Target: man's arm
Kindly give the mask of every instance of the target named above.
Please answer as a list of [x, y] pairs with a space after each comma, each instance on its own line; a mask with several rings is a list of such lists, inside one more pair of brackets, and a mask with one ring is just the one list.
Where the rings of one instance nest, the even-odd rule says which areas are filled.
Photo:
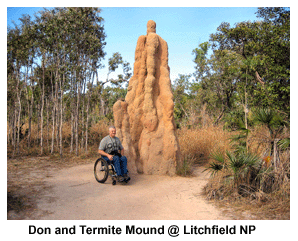
[[118, 137], [119, 143], [120, 154], [123, 156], [124, 156], [124, 148], [120, 140], [119, 139]]
[[109, 160], [113, 160], [113, 155], [111, 155], [107, 153], [102, 150], [98, 149], [98, 152], [100, 155], [108, 157]]

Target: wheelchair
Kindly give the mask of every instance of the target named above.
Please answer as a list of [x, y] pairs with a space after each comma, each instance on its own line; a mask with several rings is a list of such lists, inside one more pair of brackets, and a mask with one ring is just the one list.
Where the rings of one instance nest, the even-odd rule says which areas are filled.
[[107, 161], [101, 157], [102, 158], [97, 159], [94, 165], [94, 174], [96, 181], [98, 181], [100, 183], [105, 183], [109, 176], [112, 178], [112, 185], [116, 185], [117, 181], [117, 174], [114, 165], [109, 161]]

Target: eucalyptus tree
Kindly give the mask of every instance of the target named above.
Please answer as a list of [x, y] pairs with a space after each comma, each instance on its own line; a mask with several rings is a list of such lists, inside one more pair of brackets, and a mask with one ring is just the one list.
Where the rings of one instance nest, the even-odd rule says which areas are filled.
[[[92, 90], [93, 82], [98, 68], [102, 67], [101, 60], [105, 57], [104, 47], [106, 44], [104, 41], [106, 36], [104, 32], [103, 18], [98, 15], [102, 11], [98, 8], [66, 8], [70, 17], [69, 20], [72, 36], [72, 41], [70, 47], [71, 72], [74, 73], [74, 80], [78, 89], [75, 93], [77, 102], [75, 108], [75, 123], [75, 128], [76, 154], [78, 154], [79, 142], [79, 107], [82, 98], [83, 100], [83, 104], [81, 114], [81, 120], [82, 141], [83, 139], [83, 131], [85, 126], [86, 140], [86, 150], [87, 148], [89, 112], [90, 95], [87, 95], [87, 105], [85, 105], [85, 94], [87, 91], [87, 86], [89, 86], [91, 92]], [[84, 113], [86, 113], [86, 116], [84, 119]], [[87, 124], [84, 122], [86, 118]], [[86, 107], [87, 111], [84, 111]]]
[[189, 115], [190, 109], [189, 111], [188, 105], [191, 100], [192, 97], [190, 93], [191, 80], [190, 82], [191, 74], [187, 75], [179, 74], [178, 78], [174, 80], [173, 87], [174, 107], [174, 116], [177, 121], [181, 123], [182, 119], [189, 119]]
[[[34, 41], [34, 37], [30, 28], [31, 26], [31, 21], [29, 17], [24, 15], [21, 19], [21, 24], [15, 25], [15, 29], [8, 27], [7, 40], [7, 64], [8, 98], [8, 102], [11, 106], [9, 113], [12, 138], [12, 143], [18, 154], [19, 152], [20, 137], [22, 133], [21, 123], [25, 121], [22, 117], [22, 111], [25, 107], [26, 103], [24, 100], [25, 93], [27, 93], [26, 100], [27, 98], [27, 105], [32, 115], [33, 95], [33, 87], [34, 83], [33, 68], [35, 54]], [[31, 115], [29, 121], [29, 132], [31, 125]]]
[[194, 87], [200, 92], [199, 95], [203, 102], [208, 103], [207, 109], [214, 114], [214, 123], [217, 124], [224, 114], [231, 111], [235, 106], [234, 99], [235, 101], [237, 87], [241, 80], [242, 73], [241, 70], [243, 64], [241, 56], [234, 52], [229, 50], [214, 50], [212, 54], [208, 58], [208, 50], [211, 45], [207, 42], [198, 45], [200, 46], [192, 52], [196, 55], [194, 60], [196, 70], [195, 75], [197, 83]]
[[276, 107], [280, 110], [285, 110], [289, 115], [290, 77], [290, 11], [286, 8], [258, 8], [257, 16], [264, 20], [252, 22], [249, 21], [236, 24], [235, 27], [231, 27], [229, 23], [223, 22], [218, 28], [216, 33], [211, 35], [212, 45], [214, 49], [223, 50], [230, 50], [241, 55], [251, 65], [247, 66], [248, 74], [255, 76], [254, 90], [255, 94], [254, 99], [256, 104], [264, 106]]
[[[112, 100], [108, 97], [111, 93], [114, 90], [119, 93], [114, 96], [118, 96], [120, 99], [121, 94], [117, 95], [120, 93], [122, 88], [125, 83], [127, 84], [132, 74], [130, 64], [126, 61], [123, 58], [119, 52], [116, 52], [111, 55], [113, 56], [108, 59], [108, 70], [107, 75], [105, 80], [98, 81], [97, 85], [99, 85], [97, 89], [101, 92], [100, 97], [101, 112], [101, 116], [106, 116], [111, 110], [114, 103], [115, 103], [114, 99]], [[115, 72], [121, 65], [122, 67], [122, 73], [124, 74], [118, 74], [115, 79], [115, 77], [111, 77], [111, 74]], [[110, 87], [109, 87], [105, 89], [105, 84], [110, 84]], [[123, 94], [122, 97], [124, 97]], [[122, 92], [123, 93], [126, 91]]]
[[[8, 121], [9, 127], [8, 142], [12, 144], [15, 151], [19, 152], [20, 135], [22, 124], [29, 120], [29, 132], [28, 145], [32, 144], [30, 140], [31, 128], [31, 121], [37, 122], [38, 134], [35, 139], [40, 146], [40, 154], [44, 153], [45, 148], [44, 144], [46, 139], [48, 150], [52, 153], [58, 151], [62, 156], [63, 152], [63, 143], [67, 143], [67, 137], [63, 136], [63, 125], [70, 123], [71, 129], [71, 135], [70, 152], [74, 151], [78, 155], [81, 148], [88, 148], [88, 133], [90, 125], [90, 114], [96, 104], [93, 100], [99, 101], [94, 97], [97, 93], [100, 99], [104, 93], [104, 84], [110, 82], [114, 99], [124, 95], [125, 91], [123, 84], [127, 82], [131, 75], [129, 62], [124, 61], [120, 53], [115, 53], [109, 60], [109, 71], [107, 80], [100, 82], [98, 78], [98, 72], [102, 66], [102, 60], [105, 56], [104, 47], [106, 45], [103, 19], [100, 15], [101, 8], [85, 7], [87, 8], [59, 8], [45, 9], [35, 14], [34, 20], [26, 14], [21, 20], [21, 24], [12, 28], [8, 28], [7, 37], [7, 54], [8, 108]], [[123, 74], [119, 74], [116, 78], [110, 78], [109, 74], [115, 71], [120, 65], [123, 69]], [[111, 101], [107, 102], [110, 109]], [[93, 83], [97, 80], [97, 84]]]
[[24, 60], [24, 67], [23, 65], [24, 73], [24, 82], [26, 86], [25, 90], [26, 94], [28, 113], [28, 138], [27, 136], [28, 144], [29, 149], [31, 140], [32, 119], [34, 104], [34, 98], [36, 95], [36, 82], [35, 69], [37, 65], [37, 49], [36, 32], [34, 27], [34, 23], [30, 15], [24, 15], [20, 18], [22, 29], [22, 36], [25, 47], [23, 50], [26, 56]]
[[52, 85], [51, 98], [53, 103], [52, 110], [52, 134], [51, 153], [54, 152], [55, 141], [59, 147], [60, 156], [62, 153], [62, 130], [64, 114], [64, 103], [63, 103], [65, 91], [69, 92], [72, 103], [72, 125], [76, 143], [76, 154], [78, 154], [79, 148], [79, 125], [83, 126], [83, 117], [80, 124], [80, 113], [79, 109], [81, 109], [81, 116], [84, 116], [84, 107], [81, 107], [81, 96], [86, 90], [86, 84], [91, 81], [91, 77], [101, 65], [101, 60], [105, 54], [103, 50], [106, 43], [104, 42], [105, 36], [103, 24], [103, 19], [99, 16], [100, 8], [54, 8], [49, 10], [45, 9], [37, 14], [36, 27], [39, 34], [40, 48], [40, 55], [42, 60], [43, 80], [43, 84], [45, 79], [44, 75], [46, 69], [51, 70], [51, 74], [54, 78], [50, 78]]
[[[260, 106], [274, 108], [289, 115], [290, 80], [290, 63], [289, 59], [290, 43], [290, 11], [286, 8], [259, 8], [257, 16], [264, 19], [260, 21], [250, 22], [251, 21], [237, 23], [233, 28], [229, 23], [224, 22], [217, 28], [217, 32], [210, 35], [210, 41], [200, 44], [199, 47], [193, 50], [195, 57], [194, 61], [196, 65], [194, 75], [197, 82], [192, 88], [196, 90], [198, 97], [207, 105], [209, 112], [217, 115], [215, 123], [219, 121], [226, 112], [225, 118], [231, 124], [240, 113], [244, 113], [244, 120], [246, 128], [248, 127], [248, 111], [256, 106]], [[212, 46], [213, 53], [209, 54], [209, 46]]]
[[21, 61], [22, 54], [20, 50], [21, 36], [21, 30], [17, 25], [14, 29], [10, 28], [8, 29], [7, 38], [7, 87], [8, 85], [7, 92], [8, 116], [10, 124], [11, 136], [11, 142], [13, 146], [13, 154], [14, 154], [19, 143], [19, 131], [21, 103], [20, 98], [22, 88], [21, 87], [20, 75]]

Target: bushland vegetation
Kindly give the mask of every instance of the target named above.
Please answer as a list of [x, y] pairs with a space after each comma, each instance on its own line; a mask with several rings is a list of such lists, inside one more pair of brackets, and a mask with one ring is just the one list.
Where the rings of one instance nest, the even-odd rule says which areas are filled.
[[[120, 86], [130, 78], [131, 72], [130, 64], [123, 60], [121, 55], [117, 52], [110, 57], [107, 77], [104, 81], [98, 78], [98, 71], [102, 66], [102, 61], [105, 56], [104, 47], [106, 45], [103, 21], [99, 8], [54, 8], [50, 10], [46, 9], [36, 14], [35, 19], [26, 14], [20, 19], [21, 23], [13, 28], [9, 27], [7, 33], [7, 133], [8, 155], [12, 156], [36, 153], [41, 155], [59, 153], [61, 157], [65, 152], [77, 155], [88, 151], [88, 145], [98, 141], [98, 135], [90, 136], [95, 127], [104, 119], [112, 119], [111, 105], [119, 98], [125, 96], [126, 90]], [[110, 74], [116, 70], [119, 66], [123, 66], [123, 74], [119, 74], [117, 79], [110, 78]], [[104, 86], [109, 82], [110, 86]]]
[[[253, 22], [241, 22], [234, 25], [224, 22], [217, 28], [217, 32], [210, 35], [209, 41], [200, 44], [193, 51], [195, 68], [193, 73], [183, 73], [173, 81], [174, 111], [183, 164], [177, 173], [184, 176], [191, 175], [195, 165], [202, 165], [212, 175], [204, 191], [208, 199], [226, 205], [233, 206], [238, 210], [250, 210], [260, 215], [256, 218], [273, 219], [289, 219], [290, 207], [290, 12], [288, 8], [259, 8], [256, 14], [260, 20]], [[41, 10], [34, 18], [24, 15], [21, 19], [21, 24], [7, 29], [7, 158], [22, 156], [40, 156], [49, 155], [59, 159], [71, 155], [83, 158], [94, 156], [101, 138], [107, 134], [107, 126], [113, 122], [112, 107], [116, 100], [126, 97], [127, 82], [131, 76], [130, 64], [126, 62], [118, 52], [113, 53], [109, 59], [107, 78], [103, 80], [98, 77], [105, 56], [104, 47], [106, 43], [103, 20], [100, 16], [100, 8], [54, 8]], [[120, 67], [124, 71], [115, 78], [111, 78], [110, 74]]]
[[193, 51], [196, 68], [193, 74], [184, 74], [175, 80], [173, 87], [175, 99], [175, 117], [179, 124], [179, 138], [184, 164], [179, 172], [184, 175], [191, 175], [191, 168], [196, 164], [204, 164], [206, 171], [210, 172], [211, 178], [204, 191], [208, 199], [233, 206], [237, 206], [240, 214], [246, 210], [253, 210], [256, 219], [289, 219], [290, 211], [290, 58], [290, 13], [288, 8], [259, 8], [257, 14], [261, 21], [253, 22], [241, 22], [232, 27], [228, 23], [224, 22], [217, 28], [217, 32], [210, 35], [210, 41], [201, 44]]

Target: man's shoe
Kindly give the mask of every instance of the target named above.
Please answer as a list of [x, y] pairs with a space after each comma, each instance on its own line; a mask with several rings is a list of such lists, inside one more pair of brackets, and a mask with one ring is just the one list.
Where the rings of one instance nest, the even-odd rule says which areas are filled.
[[128, 182], [130, 179], [130, 177], [126, 174], [123, 175], [123, 176], [125, 180], [125, 182]]
[[126, 179], [122, 176], [118, 176], [118, 181], [120, 182], [124, 182], [125, 180]]

